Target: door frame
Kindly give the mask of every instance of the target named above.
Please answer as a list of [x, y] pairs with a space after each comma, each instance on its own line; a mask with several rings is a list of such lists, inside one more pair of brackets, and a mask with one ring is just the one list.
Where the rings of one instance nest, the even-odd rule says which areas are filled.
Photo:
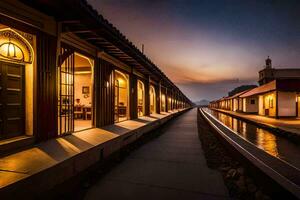
[[[59, 77], [57, 81], [57, 100], [59, 100], [57, 106], [58, 111], [57, 115], [58, 123], [57, 129], [58, 133], [58, 136], [66, 135], [67, 134], [71, 134], [78, 131], [75, 131], [74, 115], [75, 95], [75, 86], [74, 82], [75, 78], [75, 64], [76, 66], [75, 59], [76, 53], [93, 60], [94, 62], [92, 67], [91, 65], [92, 75], [91, 74], [92, 81], [92, 85], [91, 90], [92, 94], [91, 101], [92, 114], [91, 123], [91, 128], [95, 127], [96, 116], [95, 103], [96, 91], [95, 86], [96, 78], [97, 78], [94, 71], [96, 58], [93, 56], [86, 53], [81, 50], [64, 43], [62, 43], [60, 49], [59, 63], [57, 69], [57, 77]], [[73, 95], [71, 104], [69, 108], [71, 107], [71, 123], [70, 121], [71, 128], [70, 130], [66, 132], [62, 132], [61, 129], [62, 120], [61, 117], [61, 110], [62, 112], [60, 105], [62, 100], [61, 99], [61, 67], [62, 65], [70, 56], [73, 57], [71, 63], [72, 66], [68, 66], [72, 68], [72, 72], [69, 74], [72, 74], [72, 93]], [[66, 50], [65, 52], [62, 50]], [[81, 131], [83, 130], [78, 130]]]

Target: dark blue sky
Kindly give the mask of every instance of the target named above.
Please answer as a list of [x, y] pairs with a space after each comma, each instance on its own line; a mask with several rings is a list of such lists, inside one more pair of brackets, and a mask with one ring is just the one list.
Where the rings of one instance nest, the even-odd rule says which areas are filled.
[[300, 1], [294, 0], [248, 0], [169, 0], [154, 0], [150, 1], [136, 0], [88, 0], [98, 11], [139, 47], [145, 43], [145, 52], [193, 101], [205, 98], [210, 100], [224, 96], [228, 91], [241, 84], [256, 83], [258, 76], [258, 70], [262, 69], [265, 59], [268, 55], [272, 58], [274, 66], [291, 68], [300, 67]]

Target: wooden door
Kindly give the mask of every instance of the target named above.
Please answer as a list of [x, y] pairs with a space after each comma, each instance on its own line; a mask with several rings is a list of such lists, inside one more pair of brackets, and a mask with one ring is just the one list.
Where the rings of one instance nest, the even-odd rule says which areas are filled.
[[24, 74], [25, 67], [24, 65], [5, 62], [0, 61], [0, 138], [4, 139], [13, 137], [21, 135], [25, 133], [25, 122], [24, 124], [25, 116], [25, 100], [24, 96], [25, 88], [24, 90], [25, 82], [25, 72]]

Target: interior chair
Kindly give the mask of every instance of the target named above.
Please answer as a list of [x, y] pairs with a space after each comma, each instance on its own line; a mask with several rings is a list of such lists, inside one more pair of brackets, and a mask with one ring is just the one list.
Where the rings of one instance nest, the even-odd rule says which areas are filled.
[[83, 107], [81, 106], [74, 106], [74, 119], [82, 119], [83, 117]]
[[86, 120], [91, 119], [92, 115], [91, 109], [92, 110], [91, 108], [86, 108], [85, 117]]

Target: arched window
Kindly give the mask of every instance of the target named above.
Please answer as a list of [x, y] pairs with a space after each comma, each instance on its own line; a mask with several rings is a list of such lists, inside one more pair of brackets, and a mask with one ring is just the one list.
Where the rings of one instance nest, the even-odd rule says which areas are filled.
[[33, 49], [31, 45], [21, 34], [14, 30], [10, 28], [5, 28], [0, 30], [0, 59], [2, 60], [15, 62], [20, 63], [32, 63], [33, 61]]
[[129, 115], [129, 94], [128, 96], [129, 90], [129, 84], [128, 75], [125, 74], [119, 71], [115, 70], [115, 122], [118, 122], [123, 121], [128, 119]]
[[60, 59], [61, 63], [58, 68], [57, 78], [58, 114], [58, 133], [61, 135], [71, 133], [89, 128], [93, 127], [93, 115], [94, 111], [93, 100], [93, 75], [94, 61], [93, 59], [76, 52], [70, 48], [61, 48], [61, 55]]
[[162, 93], [161, 96], [161, 112], [166, 112], [166, 98], [165, 94]]
[[137, 108], [139, 118], [140, 116], [144, 116], [145, 114], [145, 94], [144, 83], [142, 81], [138, 80], [137, 85], [137, 99], [138, 97], [137, 102], [138, 106]]
[[152, 86], [150, 86], [150, 114], [152, 114], [156, 113], [156, 97], [155, 88]]

